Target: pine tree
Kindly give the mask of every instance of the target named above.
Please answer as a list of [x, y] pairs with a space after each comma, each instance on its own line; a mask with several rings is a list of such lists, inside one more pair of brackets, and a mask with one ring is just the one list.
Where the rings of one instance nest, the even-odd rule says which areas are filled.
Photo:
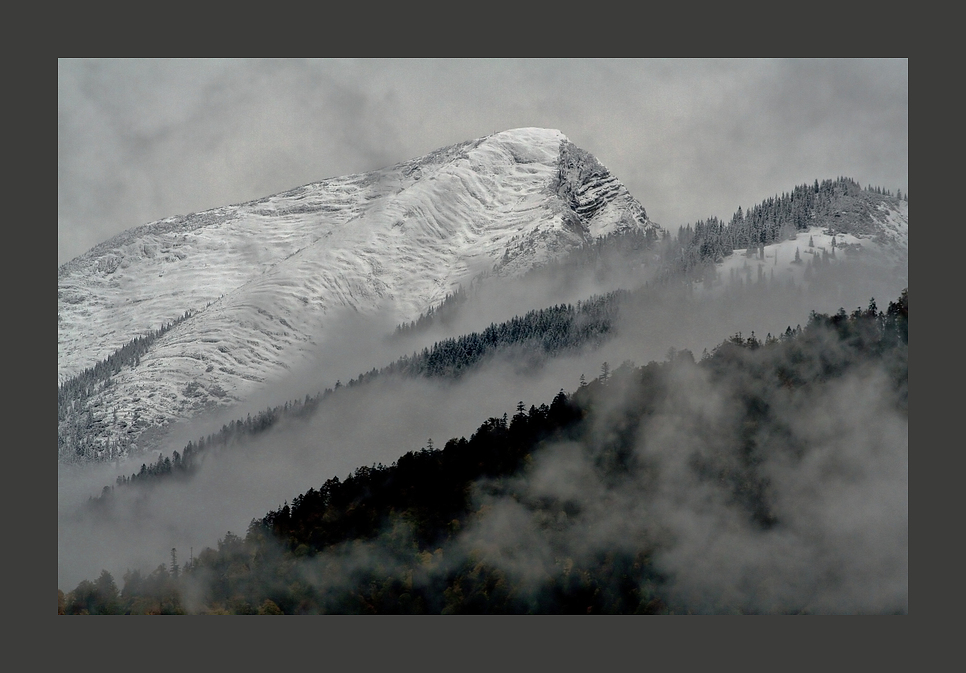
[[609, 364], [605, 361], [601, 367], [601, 372], [599, 378], [600, 382], [605, 382], [609, 379], [610, 373], [610, 368]]

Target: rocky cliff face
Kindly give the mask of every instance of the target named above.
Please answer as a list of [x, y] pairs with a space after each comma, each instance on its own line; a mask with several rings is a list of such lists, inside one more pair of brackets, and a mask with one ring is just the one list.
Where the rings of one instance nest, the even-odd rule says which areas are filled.
[[59, 426], [61, 458], [110, 458], [138, 446], [138, 441], [213, 406], [235, 404], [302, 363], [324, 344], [334, 316], [342, 309], [391, 315], [396, 323], [412, 320], [482, 272], [519, 275], [602, 235], [631, 228], [652, 228], [644, 209], [595, 158], [571, 144], [559, 130], [518, 129], [455, 145], [380, 171], [329, 179], [255, 201], [167, 219], [124, 232], [61, 267], [58, 279], [58, 383], [70, 380], [136, 338], [191, 313], [151, 343], [148, 352], [90, 387], [82, 398], [68, 403]]
[[635, 228], [647, 226], [649, 222], [644, 208], [630, 195], [619, 181], [592, 155], [567, 141], [563, 143], [560, 152], [558, 180], [553, 190], [580, 219], [592, 236], [596, 237]]

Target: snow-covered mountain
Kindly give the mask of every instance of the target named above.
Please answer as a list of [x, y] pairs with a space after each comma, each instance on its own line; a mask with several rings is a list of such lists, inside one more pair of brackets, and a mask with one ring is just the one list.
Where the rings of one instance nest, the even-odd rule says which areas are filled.
[[[61, 436], [85, 437], [86, 457], [110, 457], [135, 446], [142, 435], [192, 417], [208, 407], [243, 401], [261, 386], [298, 367], [324, 343], [336, 311], [346, 308], [364, 313], [387, 312], [398, 322], [410, 321], [483, 272], [515, 277], [609, 233], [657, 228], [638, 201], [596, 159], [555, 130], [524, 127], [448, 147], [380, 171], [329, 179], [251, 202], [163, 220], [126, 231], [60, 267], [58, 281], [58, 377], [61, 384], [103, 360], [136, 337], [192, 313], [152, 343], [147, 352], [112, 375], [108, 386], [96, 385], [60, 421]], [[77, 446], [61, 445], [62, 459], [75, 457]]]

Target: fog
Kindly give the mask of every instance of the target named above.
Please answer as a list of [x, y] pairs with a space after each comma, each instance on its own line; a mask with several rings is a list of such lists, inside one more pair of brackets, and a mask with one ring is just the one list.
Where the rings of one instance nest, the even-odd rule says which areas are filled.
[[[201, 470], [188, 482], [169, 479], [153, 488], [116, 488], [110, 517], [99, 514], [74, 518], [77, 506], [120, 475], [136, 472], [144, 458], [132, 460], [120, 471], [113, 465], [79, 468], [60, 467], [59, 518], [59, 586], [72, 589], [80, 579], [95, 577], [103, 567], [120, 579], [127, 568], [152, 569], [165, 562], [173, 546], [184, 558], [190, 547], [212, 546], [227, 530], [243, 535], [252, 518], [258, 518], [292, 498], [334, 476], [344, 478], [359, 466], [393, 462], [402, 454], [425, 447], [430, 439], [440, 448], [450, 437], [469, 436], [486, 418], [512, 413], [519, 399], [533, 405], [550, 401], [560, 388], [574, 389], [578, 382], [564, 360], [535, 372], [518, 368], [514, 363], [499, 360], [453, 384], [420, 379], [385, 378], [363, 386], [344, 388], [325, 400], [309, 422], [289, 421], [241, 444], [206, 455]], [[145, 458], [150, 464], [157, 454]]]
[[[712, 383], [704, 369], [685, 365], [676, 368], [669, 398], [639, 432], [635, 454], [649, 465], [648, 478], [612, 484], [602, 477], [594, 461], [610, 430], [606, 415], [587, 445], [566, 444], [548, 447], [538, 456], [530, 478], [511, 487], [512, 497], [481, 494], [478, 505], [485, 504], [488, 512], [457, 543], [458, 554], [446, 549], [454, 563], [472, 553], [523, 583], [535, 585], [555, 572], [553, 556], [578, 564], [592, 563], [599, 553], [636, 549], [651, 540], [660, 543], [652, 561], [668, 579], [662, 598], [677, 612], [718, 613], [726, 608], [765, 613], [804, 610], [811, 613], [908, 612], [908, 421], [891, 406], [889, 385], [879, 371], [863, 371], [830, 385], [775, 399], [775, 424], [790, 428], [787, 437], [759, 437], [760, 471], [768, 479], [767, 496], [779, 523], [767, 529], [751, 522], [748, 511], [735, 503], [730, 486], [698, 477], [692, 465], [696, 457], [712, 461], [730, 460], [727, 445], [739, 435], [728, 383]], [[524, 505], [529, 499], [549, 497], [563, 500], [580, 513], [553, 527]], [[619, 418], [624, 399], [620, 391], [611, 391], [614, 417]], [[791, 447], [804, 447], [800, 456]]]
[[[730, 436], [728, 389], [711, 387], [697, 368], [681, 374], [675, 400], [699, 416], [668, 412], [652, 424], [638, 446], [640, 454], [660, 465], [661, 487], [647, 490], [632, 484], [615, 490], [600, 482], [591, 468], [592, 457], [573, 445], [546, 451], [524, 491], [533, 496], [552, 494], [582, 503], [582, 518], [552, 541], [530, 533], [539, 528], [515, 498], [489, 500], [489, 513], [447, 553], [451, 563], [469, 553], [482, 556], [524, 582], [545, 576], [551, 547], [580, 560], [603, 548], [661, 535], [666, 549], [654, 562], [671, 577], [669, 598], [704, 611], [735, 601], [768, 612], [803, 603], [820, 612], [907, 610], [907, 473], [908, 423], [884, 407], [881, 378], [873, 371], [840, 382], [820, 397], [789, 400], [781, 412], [796, 441], [815, 447], [806, 459], [795, 462], [776, 448], [765, 465], [784, 526], [778, 531], [757, 531], [712, 487], [694, 480], [684, 465], [685, 447], [706, 451], [710, 438]], [[356, 467], [391, 463], [406, 452], [473, 433], [487, 418], [513, 414], [517, 403], [547, 405], [559, 390], [575, 391], [582, 376], [595, 379], [604, 363], [663, 361], [672, 350], [691, 349], [696, 359], [738, 331], [761, 338], [807, 322], [809, 312], [865, 307], [873, 296], [881, 309], [898, 296], [906, 280], [887, 267], [857, 262], [830, 267], [806, 286], [768, 282], [722, 286], [713, 293], [656, 285], [636, 291], [622, 307], [613, 337], [598, 349], [558, 356], [535, 367], [504, 353], [456, 381], [384, 377], [331, 394], [309, 420], [285, 420], [265, 433], [205, 454], [201, 467], [190, 480], [166, 479], [150, 487], [117, 487], [108, 507], [91, 510], [80, 506], [116, 479], [158, 459], [156, 453], [109, 465], [58, 466], [58, 586], [66, 591], [106, 569], [120, 582], [127, 570], [147, 572], [168, 561], [173, 547], [182, 561], [231, 532], [243, 536], [250, 522], [332, 477], [346, 478]], [[641, 287], [655, 272], [645, 267], [628, 276], [566, 271], [519, 280], [492, 279], [475, 290], [450, 322], [402, 340], [387, 339], [396, 323], [391, 311], [369, 316], [351, 313], [336, 321], [310, 362], [244, 404], [175, 429], [161, 450], [166, 456], [233, 419], [328, 389], [442, 338], [476, 330], [536, 307], [570, 302], [623, 285]], [[615, 409], [625, 402], [615, 391]]]

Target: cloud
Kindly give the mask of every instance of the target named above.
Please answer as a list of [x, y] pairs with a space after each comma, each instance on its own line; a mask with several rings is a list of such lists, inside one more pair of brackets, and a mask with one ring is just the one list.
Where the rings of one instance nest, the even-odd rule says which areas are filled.
[[517, 60], [59, 60], [58, 64], [58, 259], [60, 265], [117, 232], [158, 219], [254, 199], [328, 177], [378, 169], [462, 141], [519, 126], [555, 127], [601, 160], [645, 206], [651, 218], [671, 228], [714, 215], [721, 217], [802, 183], [843, 175], [892, 189], [908, 190], [908, 60]]
[[[697, 432], [698, 419], [669, 430], [661, 418], [642, 443], [641, 450], [661, 465], [660, 489], [650, 510], [656, 524], [665, 528], [673, 541], [655, 557], [658, 566], [672, 577], [668, 599], [699, 611], [713, 611], [721, 605], [742, 605], [765, 613], [802, 608], [814, 612], [886, 612], [908, 610], [908, 422], [890, 406], [890, 386], [880, 371], [860, 371], [831, 384], [804, 390], [787, 398], [771, 396], [773, 425], [788, 430], [785, 436], [757, 437], [768, 500], [778, 524], [765, 530], [753, 524], [744, 509], [730, 500], [727, 491], [696, 477], [684, 466], [695, 452], [719, 452], [706, 438], [733, 435], [735, 429], [705, 416], [700, 419], [705, 432]], [[692, 398], [708, 392], [708, 386], [683, 383]], [[672, 419], [689, 421], [688, 415], [670, 414]]]

